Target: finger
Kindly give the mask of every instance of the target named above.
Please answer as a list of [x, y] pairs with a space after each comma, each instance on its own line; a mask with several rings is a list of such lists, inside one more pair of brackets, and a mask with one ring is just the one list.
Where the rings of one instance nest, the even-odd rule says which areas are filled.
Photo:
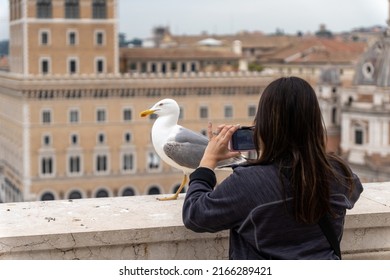
[[224, 138], [230, 138], [232, 134], [233, 134], [236, 129], [235, 126], [231, 125], [227, 125], [225, 126], [224, 126], [220, 133], [220, 135]]
[[208, 124], [208, 136], [209, 140], [213, 137], [212, 124], [210, 121]]
[[222, 130], [226, 125], [224, 124], [222, 124], [218, 126], [217, 129], [217, 134], [220, 134]]
[[232, 125], [227, 131], [226, 133], [226, 137], [230, 138], [229, 139], [230, 141], [230, 139], [234, 133], [235, 132], [239, 129], [240, 126], [238, 125]]

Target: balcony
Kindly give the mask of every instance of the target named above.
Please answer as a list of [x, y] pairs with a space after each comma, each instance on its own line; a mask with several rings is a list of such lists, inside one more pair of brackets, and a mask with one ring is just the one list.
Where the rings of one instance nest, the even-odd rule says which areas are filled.
[[[0, 205], [0, 259], [37, 259], [41, 260], [56, 259], [75, 259], [110, 260], [129, 259], [133, 260], [182, 259], [226, 259], [228, 255], [228, 232], [210, 233], [195, 233], [185, 228], [182, 223], [181, 212], [184, 194], [175, 201], [158, 202], [155, 196], [141, 196], [42, 202], [10, 203]], [[365, 189], [361, 198], [353, 210], [349, 211], [346, 218], [344, 235], [341, 246], [344, 259], [390, 259], [390, 182], [364, 184]]]

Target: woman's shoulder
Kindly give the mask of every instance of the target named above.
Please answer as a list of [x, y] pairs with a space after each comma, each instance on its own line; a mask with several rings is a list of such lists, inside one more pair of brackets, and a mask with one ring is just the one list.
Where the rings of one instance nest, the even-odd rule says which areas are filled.
[[277, 167], [273, 164], [243, 164], [237, 166], [233, 169], [234, 173], [246, 175], [254, 174], [268, 176], [272, 174], [276, 174], [277, 170]]

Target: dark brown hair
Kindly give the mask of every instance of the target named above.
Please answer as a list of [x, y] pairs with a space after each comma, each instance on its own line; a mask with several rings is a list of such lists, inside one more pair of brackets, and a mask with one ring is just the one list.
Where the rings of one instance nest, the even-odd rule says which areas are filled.
[[347, 179], [347, 187], [352, 187], [352, 175], [348, 167], [338, 157], [326, 153], [326, 132], [317, 98], [314, 90], [309, 83], [299, 77], [284, 77], [271, 82], [265, 89], [261, 96], [255, 121], [255, 144], [259, 152], [256, 162], [258, 164], [266, 164], [277, 163], [280, 170], [288, 166], [290, 176], [288, 176], [293, 187], [294, 213], [296, 220], [305, 223], [316, 223], [325, 213], [332, 213], [329, 200], [330, 194], [329, 185], [331, 180], [337, 180], [340, 175], [335, 173], [334, 167], [330, 162], [337, 162]]

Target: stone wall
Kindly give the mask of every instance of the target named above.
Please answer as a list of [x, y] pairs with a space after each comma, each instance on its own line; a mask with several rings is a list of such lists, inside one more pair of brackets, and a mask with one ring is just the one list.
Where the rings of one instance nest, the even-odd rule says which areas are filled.
[[[143, 196], [55, 201], [0, 204], [0, 259], [89, 259], [96, 260], [121, 259], [148, 260], [167, 259], [226, 259], [228, 255], [228, 232], [210, 233], [195, 233], [186, 229], [182, 224], [181, 211], [184, 195], [181, 195], [177, 201], [157, 201], [155, 196]], [[366, 184], [361, 198], [353, 210], [349, 211], [346, 218], [344, 237], [341, 245], [344, 259], [390, 259], [390, 182]]]

